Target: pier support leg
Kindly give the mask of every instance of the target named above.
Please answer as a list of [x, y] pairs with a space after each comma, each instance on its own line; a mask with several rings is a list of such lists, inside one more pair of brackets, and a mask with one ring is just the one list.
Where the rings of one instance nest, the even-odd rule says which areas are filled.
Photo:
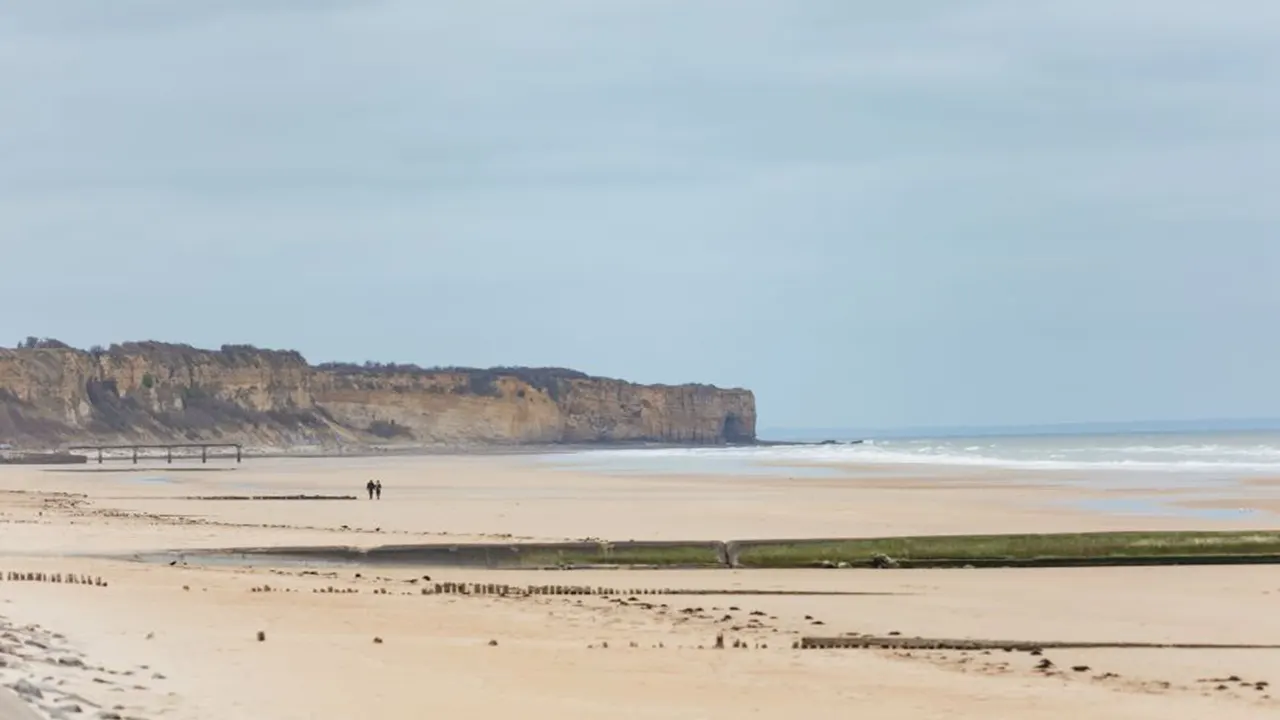
[[202, 463], [207, 463], [207, 446], [202, 446]]
[[102, 448], [97, 448], [97, 460], [98, 464], [103, 464], [103, 453]]
[[135, 466], [138, 462], [138, 448], [135, 446], [132, 450], [132, 461]]
[[236, 460], [237, 464], [241, 463], [242, 455], [242, 449], [240, 445], [236, 445]]

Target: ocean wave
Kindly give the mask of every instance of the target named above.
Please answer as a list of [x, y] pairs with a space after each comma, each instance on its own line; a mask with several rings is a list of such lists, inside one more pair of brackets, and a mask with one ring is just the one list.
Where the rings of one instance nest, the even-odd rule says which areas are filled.
[[1167, 454], [1203, 457], [1228, 458], [1234, 456], [1249, 458], [1271, 458], [1280, 463], [1280, 447], [1264, 445], [1246, 446], [1236, 446], [1216, 444], [1206, 444], [1204, 445], [1182, 445], [1160, 446], [1148, 445], [1126, 446], [1117, 450], [1121, 452], [1138, 455], [1154, 455]]
[[764, 465], [854, 464], [859, 465], [917, 465], [1012, 469], [1085, 471], [1096, 470], [1163, 472], [1280, 473], [1280, 447], [1267, 445], [1173, 444], [1165, 446], [1149, 445], [1117, 445], [1112, 441], [1095, 445], [1075, 443], [1068, 446], [1045, 443], [1041, 445], [1025, 442], [1002, 444], [951, 443], [935, 441], [883, 441], [852, 445], [810, 445], [715, 448], [667, 448], [600, 450], [581, 453], [582, 461], [596, 463], [657, 461], [667, 464], [685, 461], [702, 465], [719, 462]]

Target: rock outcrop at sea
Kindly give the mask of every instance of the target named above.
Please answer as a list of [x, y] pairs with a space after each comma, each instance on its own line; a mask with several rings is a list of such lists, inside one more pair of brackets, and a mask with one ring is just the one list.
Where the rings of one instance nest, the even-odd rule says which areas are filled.
[[644, 385], [558, 368], [435, 368], [367, 363], [310, 365], [299, 352], [226, 345], [217, 351], [157, 342], [136, 342], [85, 351], [54, 343], [19, 349], [0, 349], [0, 441], [27, 448], [54, 447], [76, 442], [233, 442], [262, 447], [361, 445], [576, 444], [642, 442], [699, 445], [754, 442], [756, 419], [753, 393], [701, 384]]

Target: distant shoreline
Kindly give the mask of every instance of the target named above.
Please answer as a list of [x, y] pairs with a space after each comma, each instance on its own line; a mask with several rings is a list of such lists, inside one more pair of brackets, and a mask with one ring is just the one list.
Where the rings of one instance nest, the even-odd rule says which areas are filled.
[[769, 427], [760, 432], [765, 435], [811, 441], [821, 438], [861, 438], [887, 440], [936, 440], [974, 438], [1028, 439], [1050, 437], [1083, 437], [1148, 435], [1157, 436], [1180, 435], [1214, 435], [1244, 433], [1269, 433], [1280, 432], [1280, 419], [1260, 418], [1254, 419], [1205, 420], [1201, 421], [1149, 421], [1043, 424], [999, 426], [932, 426], [888, 428]]
[[[698, 445], [674, 443], [635, 442], [522, 444], [518, 445], [493, 444], [377, 446], [350, 448], [312, 448], [302, 445], [298, 449], [242, 447], [243, 460], [296, 458], [310, 459], [433, 456], [473, 456], [478, 457], [576, 454], [595, 451], [724, 449], [764, 447], [795, 447], [845, 445], [855, 443], [830, 441], [812, 442], [758, 440], [750, 443], [729, 443], [713, 445]], [[13, 447], [8, 458], [0, 457], [0, 465], [41, 465], [98, 464], [96, 454], [69, 453], [63, 450], [24, 450]], [[133, 456], [128, 450], [112, 449], [103, 451], [103, 463], [132, 462]], [[166, 455], [152, 448], [149, 452], [139, 453], [138, 462], [152, 462], [166, 459]], [[210, 461], [224, 461], [235, 454], [223, 450], [208, 454]], [[201, 457], [198, 453], [173, 454], [173, 461], [188, 461]], [[70, 460], [68, 456], [85, 459]]]

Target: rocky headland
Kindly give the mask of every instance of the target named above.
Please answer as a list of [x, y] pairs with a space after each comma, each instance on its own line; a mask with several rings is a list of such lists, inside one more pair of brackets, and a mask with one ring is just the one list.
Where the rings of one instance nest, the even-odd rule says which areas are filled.
[[0, 443], [17, 448], [53, 448], [74, 443], [236, 442], [258, 447], [545, 445], [641, 442], [698, 445], [755, 442], [756, 411], [752, 392], [700, 384], [642, 385], [560, 368], [429, 368], [390, 364], [310, 364], [300, 353], [230, 344], [216, 351], [160, 342], [133, 342], [82, 351], [51, 340], [16, 349], [0, 349]]

